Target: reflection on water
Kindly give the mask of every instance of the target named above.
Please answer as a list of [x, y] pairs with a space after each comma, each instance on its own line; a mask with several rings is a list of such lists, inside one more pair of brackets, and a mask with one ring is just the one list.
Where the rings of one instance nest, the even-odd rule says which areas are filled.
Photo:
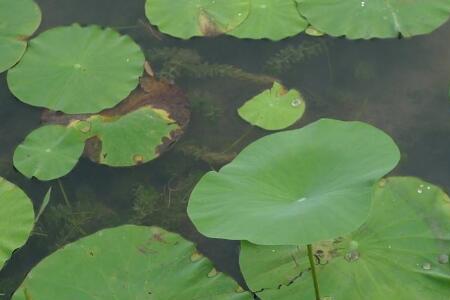
[[0, 118], [3, 124], [0, 128], [0, 174], [23, 188], [33, 199], [38, 208], [48, 187], [53, 185], [54, 191], [51, 203], [26, 246], [15, 254], [10, 262], [0, 274], [0, 293], [9, 294], [15, 289], [29, 269], [49, 253], [64, 244], [102, 228], [130, 222], [151, 225], [158, 225], [177, 232], [198, 243], [201, 250], [217, 264], [218, 268], [241, 280], [238, 268], [238, 243], [204, 238], [196, 232], [185, 213], [189, 193], [202, 174], [227, 162], [248, 143], [267, 133], [249, 126], [237, 116], [236, 110], [244, 101], [269, 86], [267, 78], [277, 78], [290, 88], [298, 88], [306, 97], [307, 109], [302, 120], [293, 127], [300, 127], [322, 117], [365, 121], [385, 130], [396, 140], [402, 151], [402, 161], [394, 174], [418, 176], [450, 190], [450, 109], [448, 95], [450, 79], [450, 23], [431, 35], [405, 40], [349, 41], [344, 39], [297, 37], [275, 43], [267, 41], [243, 41], [227, 37], [183, 41], [157, 34], [144, 24], [144, 0], [123, 1], [99, 0], [37, 0], [43, 11], [43, 21], [40, 31], [56, 26], [75, 22], [113, 26], [133, 37], [146, 51], [157, 72], [174, 81], [185, 90], [191, 101], [192, 117], [188, 132], [174, 148], [156, 161], [134, 168], [116, 169], [95, 165], [85, 159], [67, 176], [60, 180], [72, 207], [66, 205], [57, 181], [46, 183], [28, 180], [14, 170], [11, 163], [13, 151], [27, 133], [38, 126], [40, 110], [16, 101], [6, 88], [5, 74], [0, 75]]

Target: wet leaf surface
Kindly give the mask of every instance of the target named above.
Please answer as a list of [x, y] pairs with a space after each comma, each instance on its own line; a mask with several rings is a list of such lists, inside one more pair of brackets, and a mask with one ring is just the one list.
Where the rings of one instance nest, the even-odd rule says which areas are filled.
[[[316, 257], [318, 277], [322, 296], [335, 300], [358, 299], [372, 299], [376, 300], [391, 299], [443, 300], [448, 299], [450, 282], [450, 266], [448, 258], [450, 253], [450, 199], [441, 189], [419, 179], [407, 177], [394, 177], [381, 180], [376, 189], [373, 205], [369, 218], [357, 231], [343, 237], [315, 244], [313, 248]], [[305, 253], [306, 246], [286, 246], [282, 247], [258, 246], [243, 241], [240, 260], [241, 268], [247, 283], [253, 290], [262, 291], [259, 295], [263, 300], [278, 299], [314, 299], [314, 292], [307, 257]]]
[[216, 270], [210, 261], [198, 253], [194, 245], [180, 236], [156, 227], [147, 227], [126, 225], [119, 227], [103, 230], [65, 246], [42, 261], [31, 271], [14, 295], [12, 300], [39, 299], [105, 299], [167, 300], [171, 299], [200, 300], [250, 300], [254, 297], [241, 289], [236, 282]]
[[192, 192], [188, 207], [188, 215], [201, 233], [209, 237], [237, 240], [247, 240], [257, 244], [274, 245], [291, 245], [314, 242], [335, 237], [355, 230], [365, 221], [369, 213], [374, 183], [380, 178], [395, 167], [400, 157], [399, 151], [392, 139], [383, 132], [367, 124], [359, 122], [349, 122], [327, 119], [322, 119], [301, 129], [281, 132], [266, 136], [249, 145], [229, 164], [225, 166], [218, 172], [209, 172], [200, 181]]

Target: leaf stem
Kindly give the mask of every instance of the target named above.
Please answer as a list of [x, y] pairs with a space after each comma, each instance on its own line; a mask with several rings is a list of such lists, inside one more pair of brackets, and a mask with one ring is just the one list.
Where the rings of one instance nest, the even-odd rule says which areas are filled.
[[69, 209], [70, 207], [71, 209], [71, 205], [68, 198], [64, 188], [60, 179], [57, 179], [59, 186], [60, 189], [64, 199], [65, 203]]
[[321, 300], [320, 296], [318, 280], [316, 272], [315, 264], [313, 255], [312, 246], [313, 245], [309, 244], [307, 246], [307, 250], [310, 264], [311, 268], [312, 277], [313, 279], [315, 292], [316, 300]]

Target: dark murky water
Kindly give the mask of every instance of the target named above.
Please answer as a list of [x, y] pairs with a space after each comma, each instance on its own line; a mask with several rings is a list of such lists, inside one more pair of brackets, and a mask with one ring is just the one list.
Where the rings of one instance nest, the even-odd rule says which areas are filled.
[[[37, 0], [43, 12], [43, 20], [39, 32], [50, 28], [75, 22], [115, 27], [123, 33], [131, 35], [147, 53], [155, 53], [165, 58], [155, 63], [155, 69], [171, 76], [173, 70], [163, 62], [171, 61], [189, 66], [196, 54], [207, 63], [232, 65], [250, 72], [253, 76], [243, 76], [231, 71], [231, 77], [201, 78], [204, 70], [193, 67], [191, 71], [197, 76], [172, 76], [191, 98], [193, 115], [188, 131], [172, 150], [157, 160], [139, 167], [115, 169], [96, 165], [83, 158], [74, 171], [60, 180], [73, 209], [66, 207], [58, 182], [41, 182], [28, 180], [14, 170], [12, 163], [12, 152], [28, 133], [40, 124], [40, 110], [26, 105], [14, 99], [7, 89], [5, 74], [0, 74], [0, 175], [17, 184], [27, 192], [38, 208], [47, 189], [52, 186], [54, 191], [51, 203], [26, 246], [15, 253], [12, 259], [0, 273], [0, 293], [8, 295], [13, 292], [27, 272], [44, 257], [62, 245], [102, 228], [128, 223], [156, 225], [181, 233], [185, 237], [198, 243], [201, 250], [217, 264], [218, 268], [241, 280], [237, 262], [239, 245], [234, 242], [206, 239], [196, 232], [185, 213], [189, 193], [203, 173], [220, 166], [248, 143], [267, 133], [258, 129], [252, 129], [236, 115], [236, 109], [247, 99], [268, 86], [259, 75], [264, 74], [278, 78], [290, 88], [298, 88], [306, 97], [307, 109], [304, 118], [294, 127], [299, 127], [323, 117], [365, 121], [385, 130], [395, 139], [402, 151], [402, 160], [394, 174], [417, 176], [450, 190], [450, 101], [448, 95], [450, 79], [450, 23], [430, 35], [404, 40], [349, 41], [344, 39], [297, 37], [275, 43], [267, 41], [243, 41], [227, 37], [183, 41], [164, 36], [159, 41], [139, 20], [145, 21], [143, 0]], [[164, 56], [161, 47], [174, 47], [188, 50], [177, 56]], [[305, 45], [312, 45], [314, 51], [305, 52]], [[283, 63], [287, 58], [298, 62]]]

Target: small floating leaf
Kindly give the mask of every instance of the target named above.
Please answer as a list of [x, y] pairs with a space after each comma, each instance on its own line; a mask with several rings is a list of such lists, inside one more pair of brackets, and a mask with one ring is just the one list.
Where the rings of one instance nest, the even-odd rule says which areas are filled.
[[99, 149], [99, 153], [91, 152], [89, 157], [95, 161], [104, 164], [112, 166], [131, 166], [149, 161], [159, 156], [158, 147], [163, 144], [163, 138], [170, 139], [171, 133], [180, 128], [175, 121], [169, 118], [160, 110], [156, 110], [149, 106], [146, 106], [125, 115], [111, 118], [100, 115], [95, 115], [87, 119], [90, 123], [92, 128], [90, 133], [91, 137], [95, 137], [99, 144], [95, 149]]
[[306, 17], [311, 24], [318, 30], [333, 36], [345, 36], [351, 39], [388, 38], [392, 38], [396, 37], [400, 34], [406, 37], [428, 33], [434, 30], [443, 24], [449, 18], [450, 12], [450, 1], [446, 0], [410, 0], [406, 1], [402, 0], [392, 0], [388, 1], [372, 0], [296, 0], [298, 3], [298, 8], [301, 14]]
[[71, 26], [51, 29], [31, 40], [29, 48], [19, 64], [8, 72], [8, 85], [13, 94], [22, 101], [28, 104], [68, 113], [94, 113], [114, 106], [129, 95], [132, 90], [137, 86], [139, 77], [143, 74], [144, 56], [138, 45], [127, 36], [122, 36], [111, 29], [102, 29], [97, 26], [82, 27], [75, 24]]
[[20, 188], [0, 177], [0, 261], [0, 270], [4, 264], [10, 257], [14, 250], [22, 246], [28, 238], [32, 230], [34, 223], [34, 212], [32, 203], [28, 197]]
[[[419, 179], [407, 177], [393, 177], [386, 179], [384, 186], [377, 186], [374, 194], [372, 210], [367, 221], [356, 231], [344, 237], [315, 244], [313, 248], [322, 250], [323, 254], [316, 268], [322, 296], [327, 296], [334, 300], [363, 299], [379, 300], [396, 299], [448, 300], [450, 281], [450, 267], [447, 254], [450, 248], [450, 203], [447, 196], [442, 190]], [[271, 246], [260, 246], [242, 242], [240, 265], [247, 283], [253, 291], [265, 290], [257, 295], [264, 300], [297, 299], [299, 294], [306, 299], [314, 299], [314, 290], [308, 264], [308, 259], [303, 246], [285, 246], [275, 253], [270, 253]], [[420, 194], [415, 191], [420, 184], [431, 186]], [[348, 253], [358, 251], [358, 259], [348, 259]], [[301, 248], [300, 256], [293, 259], [291, 254]], [[297, 278], [291, 274], [303, 274]], [[275, 288], [282, 285], [280, 289]]]
[[77, 163], [79, 158], [83, 153], [85, 137], [72, 127], [67, 127], [59, 125], [48, 125], [39, 128], [31, 132], [19, 146], [15, 150], [13, 159], [14, 165], [21, 173], [30, 178], [35, 177], [41, 180], [50, 180], [61, 177], [70, 172]]
[[179, 38], [186, 39], [196, 36], [212, 36], [231, 31], [243, 22], [248, 16], [250, 9], [250, 0], [185, 0], [174, 3], [166, 0], [147, 0], [145, 8], [147, 17], [152, 24], [158, 26], [159, 30], [163, 32]]
[[26, 50], [28, 37], [33, 34], [38, 27], [41, 21], [41, 13], [37, 4], [32, 0], [0, 0], [0, 73], [8, 69], [18, 62]]
[[239, 240], [247, 240], [257, 244], [276, 245], [288, 245], [313, 242], [338, 236], [356, 229], [366, 220], [370, 209], [373, 186], [377, 180], [395, 167], [400, 157], [399, 151], [392, 139], [383, 132], [365, 123], [323, 119], [300, 129], [276, 133], [262, 138], [251, 144], [240, 153], [233, 161], [218, 172], [209, 172], [200, 181], [192, 192], [188, 207], [189, 216], [199, 231], [209, 237]]
[[272, 40], [280, 40], [297, 34], [301, 32], [307, 27], [308, 23], [299, 13], [297, 10], [295, 0], [251, 0], [251, 8], [249, 17], [240, 25], [228, 34], [241, 38], [261, 39], [266, 38]]
[[305, 102], [301, 94], [296, 90], [292, 90], [286, 91], [284, 87], [278, 82], [274, 82], [273, 87], [269, 90], [265, 90], [260, 94], [249, 100], [238, 110], [239, 115], [250, 124], [255, 125], [267, 130], [276, 130], [283, 129], [292, 125], [301, 118], [305, 110]]
[[205, 299], [250, 300], [254, 297], [248, 292], [236, 292], [236, 284], [233, 280], [221, 273], [216, 272], [212, 278], [208, 276], [213, 268], [212, 263], [204, 257], [192, 263], [190, 257], [196, 250], [193, 244], [176, 234], [154, 227], [125, 226], [104, 230], [79, 240], [62, 248], [40, 262], [28, 275], [20, 287], [13, 296], [13, 300], [24, 299], [24, 294], [32, 295], [32, 299], [57, 299], [61, 300], [88, 299], [108, 300], [113, 299], [134, 299], [138, 300], [157, 299], [173, 299], [194, 300]]

